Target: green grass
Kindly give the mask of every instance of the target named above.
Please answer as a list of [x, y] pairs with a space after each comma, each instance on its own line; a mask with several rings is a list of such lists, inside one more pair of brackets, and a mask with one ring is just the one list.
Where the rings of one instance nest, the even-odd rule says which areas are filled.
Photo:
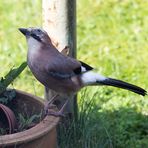
[[[148, 35], [147, 25], [148, 27], [148, 2], [145, 0], [126, 0], [122, 1], [116, 0], [105, 0], [107, 1], [97, 0], [93, 1], [89, 0], [81, 0], [77, 2], [77, 47], [78, 59], [82, 60], [96, 68], [96, 71], [108, 76], [121, 79], [138, 85], [144, 88], [148, 89], [148, 83], [147, 79], [148, 73]], [[61, 143], [61, 147], [65, 144], [67, 146], [72, 137], [74, 142], [69, 146], [71, 147], [100, 148], [104, 147], [125, 148], [135, 148], [148, 147], [148, 97], [143, 97], [127, 91], [110, 87], [88, 87], [87, 91], [82, 90], [79, 94], [79, 117], [77, 122], [73, 122], [69, 136], [69, 141], [66, 140]], [[30, 1], [21, 0], [20, 2], [15, 0], [11, 1], [2, 1], [0, 5], [0, 71], [2, 76], [13, 66], [17, 66], [26, 59], [27, 48], [25, 39], [17, 29], [18, 27], [41, 26], [42, 19], [41, 14], [41, 2], [36, 0]], [[38, 95], [43, 96], [43, 88], [32, 76], [29, 70], [27, 68], [15, 82], [14, 81], [13, 87]], [[93, 99], [91, 106], [86, 103]], [[84, 107], [81, 105], [84, 99]]]
[[[41, 1], [34, 0], [32, 1], [21, 0], [21, 1], [14, 0], [10, 1], [1, 1], [0, 4], [0, 56], [1, 54], [0, 61], [0, 68], [1, 76], [5, 76], [3, 75], [8, 72], [11, 67], [20, 65], [20, 63], [26, 60], [26, 55], [27, 51], [26, 40], [18, 30], [19, 26], [20, 27], [41, 26], [42, 20], [41, 5]], [[34, 93], [38, 95], [40, 94], [41, 95], [43, 91], [42, 87], [40, 87], [39, 83], [36, 83], [29, 70], [27, 69], [28, 70], [24, 71], [20, 78], [15, 81], [13, 85], [16, 88], [27, 91], [28, 92]], [[35, 87], [37, 91], [34, 90]]]

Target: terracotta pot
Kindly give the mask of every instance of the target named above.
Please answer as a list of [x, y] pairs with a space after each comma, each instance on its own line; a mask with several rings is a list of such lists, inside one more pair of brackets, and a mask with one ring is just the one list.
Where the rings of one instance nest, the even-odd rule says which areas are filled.
[[[0, 136], [0, 148], [43, 148], [56, 148], [57, 144], [56, 130], [56, 125], [58, 124], [59, 120], [59, 118], [51, 116], [47, 116], [43, 119], [42, 119], [40, 123], [39, 123], [35, 126], [27, 130], [13, 134], [8, 135]], [[44, 107], [44, 105], [40, 98], [37, 97], [27, 93], [20, 91], [17, 90], [16, 93], [16, 109], [19, 111], [24, 112], [27, 108], [27, 112], [35, 114], [39, 114]]]

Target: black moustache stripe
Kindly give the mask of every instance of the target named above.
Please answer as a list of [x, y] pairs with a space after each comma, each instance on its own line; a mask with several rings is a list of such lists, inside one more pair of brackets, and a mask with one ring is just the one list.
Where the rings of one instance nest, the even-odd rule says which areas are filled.
[[32, 37], [37, 40], [41, 42], [41, 41], [40, 37], [35, 34], [31, 34]]

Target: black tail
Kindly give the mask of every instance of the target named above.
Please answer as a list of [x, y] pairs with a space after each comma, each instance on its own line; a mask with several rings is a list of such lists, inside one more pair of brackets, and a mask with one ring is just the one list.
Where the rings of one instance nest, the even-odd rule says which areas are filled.
[[104, 85], [112, 86], [120, 88], [126, 89], [141, 95], [144, 96], [147, 94], [147, 91], [142, 88], [139, 87], [135, 85], [131, 84], [128, 83], [123, 81], [110, 78], [108, 78], [102, 81], [100, 81], [97, 83]]

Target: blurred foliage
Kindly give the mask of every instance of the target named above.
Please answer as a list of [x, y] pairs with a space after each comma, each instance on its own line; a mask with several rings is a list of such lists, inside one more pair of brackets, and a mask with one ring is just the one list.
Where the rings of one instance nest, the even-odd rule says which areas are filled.
[[26, 68], [27, 64], [26, 62], [23, 62], [19, 67], [15, 68], [11, 68], [11, 69], [5, 76], [0, 78], [0, 103], [5, 104], [6, 104], [10, 103], [13, 98], [15, 98], [16, 94], [14, 89], [10, 89], [10, 91], [8, 88], [10, 84], [12, 84], [15, 79], [20, 75], [22, 71]]
[[[0, 4], [0, 56], [0, 77], [4, 76], [8, 71], [11, 67], [19, 65], [22, 62], [26, 60], [26, 55], [27, 51], [26, 40], [19, 31], [18, 28], [22, 27], [41, 26], [42, 19], [41, 6], [41, 1], [34, 0], [30, 1], [22, 0], [18, 1], [18, 0], [11, 0], [6, 1], [1, 1]], [[31, 73], [30, 72], [27, 67], [27, 69], [19, 77], [21, 78], [14, 81], [12, 88], [13, 87], [33, 93], [38, 95], [43, 93], [43, 89], [39, 84], [38, 82], [35, 82], [35, 78], [33, 78]], [[35, 90], [37, 87], [38, 91], [36, 92]]]
[[[148, 88], [148, 83], [147, 79], [148, 73], [148, 35], [147, 37], [148, 31], [147, 27], [148, 25], [148, 0], [93, 0], [95, 1], [87, 0], [78, 0], [77, 5], [77, 57], [81, 60], [97, 68], [96, 71], [108, 76], [121, 79], [138, 85], [144, 88]], [[76, 122], [77, 126], [76, 130], [78, 133], [72, 137], [73, 141], [77, 141], [79, 136], [79, 143], [81, 144], [76, 147], [97, 147], [101, 147], [135, 148], [148, 147], [148, 97], [142, 97], [128, 91], [110, 87], [88, 87], [86, 91], [88, 91], [86, 95], [83, 95], [83, 89], [79, 94], [79, 98], [80, 110], [82, 106], [81, 100], [87, 101], [93, 97], [93, 103], [91, 106], [91, 111], [86, 118], [85, 114], [87, 115], [88, 111], [84, 112], [80, 111], [85, 122]], [[26, 59], [27, 48], [25, 38], [18, 32], [17, 28], [21, 27], [40, 26], [42, 21], [41, 5], [41, 1], [34, 0], [30, 1], [20, 0], [21, 1], [13, 0], [0, 2], [0, 59], [0, 64], [1, 78], [6, 73], [7, 69], [18, 64]], [[13, 85], [13, 87], [38, 95], [43, 96], [43, 88], [34, 78], [27, 68], [21, 75], [19, 80], [18, 78]], [[99, 142], [103, 144], [106, 140], [106, 145], [102, 145], [98, 146]], [[86, 102], [85, 108], [89, 108]], [[75, 130], [72, 128], [71, 133]], [[82, 126], [86, 124], [88, 126]], [[83, 130], [83, 135], [81, 131], [81, 130]]]
[[0, 82], [0, 96], [5, 90], [6, 92], [7, 87], [17, 78], [20, 74], [27, 66], [27, 62], [23, 62], [18, 68], [13, 68], [3, 77], [1, 77]]

